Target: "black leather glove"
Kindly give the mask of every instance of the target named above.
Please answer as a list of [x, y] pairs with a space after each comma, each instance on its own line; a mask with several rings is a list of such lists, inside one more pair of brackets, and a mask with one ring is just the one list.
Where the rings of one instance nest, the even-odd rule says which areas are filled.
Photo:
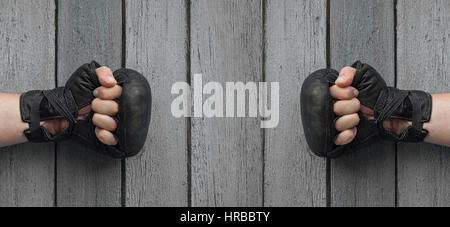
[[[333, 110], [333, 106], [336, 100], [331, 97], [329, 89], [334, 85], [339, 74], [336, 70], [328, 69], [322, 69], [311, 74], [304, 82], [301, 94], [301, 112], [305, 135], [308, 143], [313, 153], [321, 157], [336, 158], [344, 154], [355, 151], [363, 147], [382, 139], [398, 142], [423, 142], [428, 133], [427, 131], [423, 129], [423, 124], [430, 121], [432, 108], [432, 98], [430, 94], [422, 91], [407, 91], [401, 90], [387, 86], [384, 80], [376, 70], [369, 65], [357, 61], [353, 66], [357, 70], [352, 84], [360, 93], [358, 98], [363, 105], [374, 110], [374, 114], [375, 120], [367, 119], [360, 111], [359, 115], [361, 120], [357, 128], [357, 136], [350, 144], [343, 146], [336, 146], [333, 140], [339, 134], [335, 128], [335, 122], [338, 118]], [[383, 126], [383, 122], [388, 119], [398, 119], [412, 121], [412, 126], [408, 128], [399, 136]]]
[[[109, 146], [102, 143], [98, 140], [95, 134], [95, 127], [92, 122], [93, 112], [83, 120], [78, 120], [78, 111], [85, 107], [90, 105], [94, 99], [93, 91], [101, 85], [95, 70], [101, 66], [97, 62], [92, 63], [81, 66], [70, 78], [64, 87], [46, 91], [32, 91], [22, 94], [20, 101], [21, 116], [23, 121], [29, 123], [29, 129], [24, 132], [29, 141], [37, 143], [44, 142], [58, 142], [74, 138], [90, 148], [116, 158], [124, 158], [136, 155], [142, 148], [145, 142], [147, 135], [150, 121], [151, 109], [151, 92], [149, 84], [145, 77], [133, 70], [127, 69], [122, 69], [114, 72], [114, 76], [118, 83], [123, 88], [121, 97], [117, 99], [120, 109], [116, 117], [118, 121], [118, 127], [115, 133], [117, 135], [119, 142], [117, 146]], [[66, 119], [70, 125], [62, 131], [55, 135], [51, 135], [45, 128], [40, 126], [40, 122], [52, 119]]]

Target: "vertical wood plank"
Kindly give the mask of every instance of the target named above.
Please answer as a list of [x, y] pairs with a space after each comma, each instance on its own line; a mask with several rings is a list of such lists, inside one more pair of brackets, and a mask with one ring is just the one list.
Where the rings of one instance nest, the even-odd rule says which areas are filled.
[[177, 119], [171, 115], [171, 103], [177, 97], [171, 94], [172, 85], [177, 82], [186, 82], [188, 73], [187, 50], [187, 13], [185, 0], [131, 0], [126, 2], [126, 28], [127, 34], [126, 45], [126, 67], [133, 68], [144, 73], [151, 85], [153, 96], [152, 105], [152, 119], [144, 154], [126, 161], [126, 206], [188, 206], [188, 158], [187, 118]]
[[[122, 7], [121, 0], [58, 0], [58, 85], [63, 86], [73, 72], [81, 65], [94, 60], [115, 70], [121, 67], [122, 33]], [[87, 149], [70, 141], [58, 144], [57, 159], [57, 206], [121, 206], [121, 160], [115, 160]]]
[[300, 89], [304, 80], [309, 74], [318, 69], [326, 67], [326, 1], [292, 0], [281, 1], [277, 0], [271, 0], [267, 1], [266, 22], [266, 81], [280, 82], [281, 89], [280, 94], [280, 125], [274, 129], [266, 129], [265, 137], [265, 206], [326, 206], [326, 160], [318, 158], [310, 154], [304, 136], [300, 115]]
[[[192, 206], [261, 206], [263, 203], [262, 199], [263, 183], [262, 131], [260, 127], [260, 120], [255, 118], [193, 118], [192, 123]], [[262, 81], [263, 57], [262, 49], [263, 41], [263, 5], [261, 0], [237, 0], [223, 1], [193, 0], [191, 6], [191, 60], [192, 74], [197, 73], [203, 74], [203, 85], [212, 81], [221, 83], [228, 82], [257, 82]]]
[[[395, 76], [395, 56], [394, 7], [393, 1], [379, 0], [332, 0], [330, 4], [330, 51], [331, 67], [339, 70], [345, 66], [350, 65], [357, 60], [369, 63], [378, 70], [390, 86], [394, 86]], [[395, 206], [395, 145], [391, 143], [381, 142], [377, 144], [338, 160], [332, 160], [331, 165], [331, 206]]]
[[[21, 93], [31, 90], [42, 89], [52, 89], [55, 85], [55, 8], [53, 0], [36, 1], [20, 0], [5, 0], [0, 3], [0, 72], [0, 92]], [[26, 144], [0, 149], [0, 206], [53, 206], [54, 202], [54, 154], [55, 150], [53, 144]]]
[[[399, 0], [398, 5], [398, 86], [402, 89], [424, 90], [433, 94], [448, 93], [450, 84], [450, 1], [444, 0], [429, 1], [409, 0]], [[423, 144], [398, 144], [398, 187], [399, 191], [398, 198], [399, 206], [450, 206], [450, 149], [425, 143]]]

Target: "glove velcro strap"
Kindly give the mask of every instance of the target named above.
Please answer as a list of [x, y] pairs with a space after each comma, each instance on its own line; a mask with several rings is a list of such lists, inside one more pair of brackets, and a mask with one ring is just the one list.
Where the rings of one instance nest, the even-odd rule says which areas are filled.
[[[420, 91], [408, 91], [396, 89], [397, 88], [388, 87], [381, 92], [374, 109], [376, 122], [380, 131], [381, 138], [397, 142], [422, 142], [428, 134], [428, 131], [423, 129], [423, 123], [428, 122], [431, 116], [431, 95]], [[399, 136], [383, 126], [384, 121], [389, 119], [397, 119], [411, 121], [413, 125], [409, 127]]]
[[[78, 116], [78, 109], [70, 91], [63, 88], [57, 88], [49, 91], [33, 91], [26, 93], [21, 96], [21, 115], [23, 121], [29, 123], [29, 129], [24, 132], [24, 134], [30, 142], [56, 142], [65, 140], [71, 137], [74, 126], [77, 122], [76, 120]], [[52, 119], [66, 119], [70, 125], [57, 134], [55, 135], [51, 135], [48, 130], [40, 126], [40, 121], [51, 120]]]

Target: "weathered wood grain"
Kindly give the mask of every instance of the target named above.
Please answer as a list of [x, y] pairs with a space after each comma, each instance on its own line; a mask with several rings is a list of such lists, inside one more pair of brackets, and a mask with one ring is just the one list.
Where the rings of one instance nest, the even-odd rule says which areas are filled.
[[326, 1], [292, 0], [281, 1], [277, 0], [268, 0], [266, 7], [266, 63], [265, 70], [267, 82], [280, 82], [280, 123], [276, 129], [266, 129], [265, 135], [265, 206], [326, 206], [326, 160], [318, 158], [310, 154], [308, 146], [304, 137], [300, 114], [300, 104], [299, 100], [302, 84], [308, 75], [317, 69], [326, 67]]
[[[115, 70], [121, 67], [122, 33], [122, 7], [121, 0], [59, 0], [58, 6], [58, 85], [63, 86], [72, 73], [82, 64], [95, 60]], [[57, 150], [57, 206], [121, 206], [121, 162], [99, 154], [94, 151], [86, 149], [74, 142], [59, 143]]]
[[[0, 92], [21, 93], [31, 90], [40, 89], [50, 89], [55, 87], [55, 15], [54, 17], [55, 7], [53, 0], [34, 1], [22, 0], [2, 0], [0, 10]], [[55, 150], [53, 144], [26, 144], [0, 149], [0, 206], [53, 206], [54, 202], [54, 154]]]
[[[402, 89], [424, 90], [434, 94], [450, 92], [450, 1], [444, 0], [431, 1], [407, 0], [399, 0], [398, 5], [398, 86]], [[450, 149], [428, 144], [398, 144], [398, 200], [399, 206], [450, 206]]]
[[[262, 132], [260, 128], [260, 119], [254, 118], [193, 118], [192, 123], [192, 162], [191, 166], [192, 178], [192, 206], [262, 206], [263, 179]], [[223, 83], [228, 82], [257, 82], [262, 81], [263, 57], [262, 47], [263, 43], [263, 5], [261, 0], [237, 0], [223, 1], [193, 0], [191, 6], [191, 61], [192, 73], [203, 73], [203, 85], [211, 81]]]
[[188, 206], [188, 151], [187, 124], [188, 120], [184, 118], [178, 119], [171, 115], [171, 103], [177, 96], [171, 95], [172, 85], [177, 82], [186, 82], [188, 73], [187, 30], [186, 0], [169, 0], [165, 1], [153, 0], [131, 0], [126, 2], [126, 28], [127, 34], [126, 45], [126, 66], [142, 72], [149, 80], [153, 92], [152, 109], [152, 120], [146, 144], [142, 155], [126, 160], [126, 206]]
[[[330, 56], [332, 68], [339, 70], [344, 66], [351, 65], [354, 61], [359, 60], [370, 64], [378, 70], [390, 86], [394, 86], [395, 76], [395, 50], [394, 15], [394, 2], [383, 0], [332, 0], [330, 4]], [[395, 145], [391, 143], [382, 142], [338, 160], [332, 160], [331, 165], [331, 206], [395, 206]]]

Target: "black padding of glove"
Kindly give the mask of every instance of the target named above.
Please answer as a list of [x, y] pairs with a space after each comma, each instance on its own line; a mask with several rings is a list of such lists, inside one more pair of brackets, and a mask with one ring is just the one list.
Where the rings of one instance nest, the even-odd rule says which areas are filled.
[[[126, 69], [122, 69], [114, 72], [114, 76], [118, 83], [123, 89], [121, 97], [116, 100], [119, 105], [119, 112], [116, 117], [118, 121], [118, 127], [115, 133], [119, 141], [118, 145], [114, 146], [109, 146], [104, 144], [99, 141], [95, 134], [95, 127], [92, 122], [93, 112], [86, 118], [82, 120], [78, 120], [78, 111], [91, 104], [94, 99], [93, 91], [101, 85], [95, 70], [101, 66], [97, 63], [93, 62], [82, 66], [70, 77], [65, 87], [59, 88], [47, 91], [32, 91], [22, 94], [20, 103], [22, 120], [30, 124], [30, 128], [24, 132], [30, 142], [58, 142], [74, 138], [90, 148], [116, 158], [124, 158], [133, 156], [139, 153], [145, 143], [150, 122], [151, 110], [151, 90], [148, 82], [144, 76], [134, 70]], [[68, 127], [56, 135], [51, 135], [45, 128], [40, 126], [40, 122], [51, 119], [66, 119], [69, 123]]]
[[[361, 121], [357, 128], [357, 136], [350, 144], [343, 146], [335, 146], [334, 140], [338, 133], [335, 127], [335, 122], [338, 118], [333, 111], [333, 106], [336, 101], [332, 98], [329, 89], [334, 85], [339, 74], [336, 70], [330, 69], [325, 69], [319, 70], [311, 74], [305, 81], [302, 88], [301, 97], [301, 112], [305, 136], [310, 147], [313, 153], [321, 157], [336, 158], [364, 147], [382, 139], [398, 142], [422, 142], [429, 133], [423, 129], [423, 124], [430, 121], [432, 106], [432, 100], [431, 95], [422, 91], [405, 91], [394, 88], [388, 87], [384, 80], [376, 70], [371, 66], [358, 61], [352, 67], [356, 68], [356, 74], [352, 86], [356, 88], [360, 93], [358, 97], [361, 104], [374, 110], [374, 115], [375, 119], [368, 119], [359, 113]], [[408, 128], [399, 136], [384, 127], [383, 122], [388, 119], [398, 119], [412, 121], [412, 126]]]

